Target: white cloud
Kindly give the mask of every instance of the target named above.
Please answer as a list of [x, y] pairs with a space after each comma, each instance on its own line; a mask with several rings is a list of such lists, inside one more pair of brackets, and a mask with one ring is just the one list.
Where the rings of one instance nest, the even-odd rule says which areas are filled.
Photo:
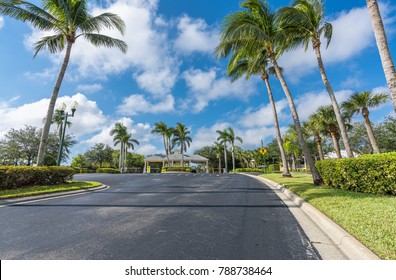
[[186, 100], [185, 108], [190, 110], [192, 105], [193, 112], [198, 113], [205, 109], [209, 102], [224, 98], [239, 99], [245, 101], [255, 92], [254, 79], [250, 81], [238, 80], [233, 83], [225, 77], [217, 78], [217, 70], [213, 68], [206, 72], [198, 69], [191, 69], [183, 73], [183, 77], [188, 87], [191, 94], [189, 99]]
[[[272, 107], [270, 103], [268, 103], [255, 110], [255, 109], [250, 108], [245, 111], [243, 117], [242, 115], [238, 123], [244, 127], [248, 128], [268, 126], [273, 126], [274, 124], [273, 111]], [[279, 121], [284, 115], [284, 110], [288, 107], [288, 103], [286, 99], [283, 99], [275, 103], [277, 111], [277, 115]]]
[[0, 18], [0, 30], [4, 25], [4, 19], [1, 15]]
[[97, 92], [103, 89], [102, 85], [98, 83], [93, 83], [95, 84], [82, 84], [77, 86], [77, 90], [81, 92], [92, 93]]
[[[119, 0], [109, 5], [107, 8], [94, 7], [90, 13], [94, 15], [106, 12], [111, 12], [120, 16], [124, 21], [126, 25], [126, 31], [123, 37], [116, 30], [103, 30], [103, 34], [124, 40], [128, 46], [128, 50], [126, 54], [122, 54], [120, 50], [113, 48], [114, 49], [96, 47], [81, 38], [77, 40], [72, 50], [70, 62], [70, 66], [68, 72], [74, 72], [74, 74], [68, 74], [79, 78], [86, 77], [94, 77], [98, 79], [106, 79], [108, 75], [120, 73], [132, 68], [135, 74], [133, 76], [140, 87], [154, 94], [168, 94], [176, 81], [178, 70], [178, 63], [170, 53], [167, 41], [167, 34], [159, 32], [154, 28], [160, 23], [156, 18], [156, 10], [158, 5], [158, 1], [148, 0]], [[29, 49], [33, 49], [34, 43], [43, 36], [50, 34], [35, 30], [34, 29], [31, 34], [25, 38], [25, 44]], [[46, 52], [49, 57], [56, 65], [60, 66], [64, 54], [50, 54]]]
[[192, 134], [192, 139], [193, 141], [189, 150], [188, 151], [189, 154], [191, 154], [196, 150], [201, 148], [205, 146], [209, 146], [213, 145], [214, 142], [217, 141], [218, 134], [215, 132], [218, 130], [223, 130], [226, 128], [231, 127], [229, 123], [222, 122], [224, 123], [216, 123], [210, 127], [201, 127], [197, 129], [195, 133]]
[[175, 101], [172, 95], [168, 95], [163, 98], [156, 103], [152, 103], [151, 101], [147, 100], [144, 95], [135, 94], [130, 96], [123, 99], [123, 103], [118, 107], [118, 113], [130, 116], [136, 115], [140, 113], [149, 113], [153, 114], [164, 113], [168, 113], [174, 111], [174, 105]]
[[200, 52], [213, 53], [214, 49], [218, 44], [219, 40], [219, 32], [216, 30], [211, 30], [207, 23], [202, 19], [193, 19], [185, 15], [180, 18], [178, 23], [177, 28], [180, 33], [175, 41], [175, 48], [183, 52], [188, 54], [194, 52]]
[[[302, 95], [298, 97], [295, 101], [300, 121], [304, 121], [321, 106], [331, 105], [331, 101], [327, 91], [322, 91], [320, 92], [309, 92]], [[336, 98], [339, 105], [350, 97], [353, 92], [352, 90], [341, 90], [334, 93]]]
[[[347, 60], [359, 54], [365, 49], [373, 45], [374, 43], [374, 37], [370, 20], [366, 7], [359, 8], [355, 8], [349, 11], [344, 11], [337, 15], [335, 19], [330, 21], [333, 26], [333, 34], [331, 42], [328, 48], [326, 49], [326, 42], [322, 37], [322, 48], [321, 46], [322, 55], [325, 65]], [[317, 61], [311, 46], [306, 52], [301, 48], [284, 54], [279, 60], [279, 64], [284, 67], [289, 79], [295, 82], [304, 75], [313, 71], [317, 66]]]
[[[42, 128], [44, 119], [46, 114], [49, 102], [49, 99], [42, 99], [35, 102], [14, 107], [12, 106], [12, 102], [0, 102], [0, 137], [4, 135], [10, 128], [18, 129], [23, 127], [26, 125], [30, 125]], [[67, 132], [72, 133], [77, 137], [94, 132], [100, 129], [106, 120], [106, 118], [98, 107], [95, 101], [87, 99], [85, 95], [78, 93], [72, 96], [63, 96], [58, 98], [57, 104], [65, 103], [66, 104], [71, 104], [75, 99], [79, 104], [74, 118], [69, 119], [73, 124]], [[55, 124], [52, 128], [55, 129]]]

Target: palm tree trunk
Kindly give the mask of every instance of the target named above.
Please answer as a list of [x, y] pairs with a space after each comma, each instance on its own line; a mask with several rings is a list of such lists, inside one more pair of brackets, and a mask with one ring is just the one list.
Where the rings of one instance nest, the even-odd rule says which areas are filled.
[[272, 90], [269, 83], [268, 78], [263, 77], [263, 79], [266, 85], [269, 99], [273, 110], [274, 124], [274, 125], [276, 132], [276, 137], [279, 149], [280, 149], [281, 156], [283, 168], [282, 172], [282, 176], [285, 177], [291, 177], [291, 175], [288, 168], [286, 154], [284, 150], [283, 143], [283, 141], [280, 130], [277, 116], [277, 112], [275, 104], [272, 93]]
[[380, 153], [380, 150], [374, 135], [372, 128], [371, 123], [369, 119], [368, 113], [364, 113], [366, 114], [363, 114], [364, 120], [365, 125], [368, 136], [374, 153]]
[[221, 172], [221, 153], [219, 156], [219, 175]]
[[123, 159], [123, 144], [121, 141], [120, 145], [120, 149], [119, 162], [119, 167], [120, 173], [122, 173]]
[[377, 1], [375, 0], [366, 0], [368, 9], [370, 15], [374, 33], [383, 69], [387, 83], [390, 93], [393, 105], [395, 111], [396, 113], [396, 73], [395, 68], [389, 49], [385, 31]]
[[169, 158], [168, 145], [166, 142], [167, 142], [166, 137], [167, 136], [163, 135], [163, 140], [165, 152], [166, 152], [167, 162], [168, 168], [169, 166], [169, 162], [170, 162]]
[[333, 143], [336, 154], [338, 158], [342, 158], [342, 155], [341, 155], [339, 143], [335, 132], [330, 132], [332, 140], [333, 140]]
[[323, 147], [322, 149], [321, 138], [319, 135], [320, 134], [318, 134], [314, 136], [316, 142], [319, 155], [320, 160], [324, 160]]
[[234, 149], [234, 145], [232, 145], [231, 148], [232, 160], [233, 168], [233, 172], [235, 172], [235, 158]]
[[228, 172], [227, 167], [227, 148], [225, 143], [224, 146], [224, 151], [225, 165], [224, 173], [227, 173]]
[[314, 42], [314, 48], [317, 59], [320, 72], [322, 79], [323, 82], [326, 88], [331, 100], [332, 105], [341, 134], [345, 149], [348, 157], [352, 159], [353, 155], [352, 151], [350, 147], [348, 136], [346, 131], [346, 127], [343, 119], [342, 118], [339, 106], [336, 99], [335, 95], [327, 77], [324, 67], [323, 62], [321, 55], [320, 48], [320, 44]]
[[72, 46], [73, 42], [67, 41], [67, 45], [66, 52], [58, 77], [56, 81], [50, 101], [48, 108], [46, 117], [45, 122], [41, 136], [38, 154], [37, 159], [37, 165], [42, 167], [44, 160], [47, 144], [49, 132], [55, 107], [55, 106], [59, 91], [69, 62]]
[[271, 62], [275, 68], [276, 74], [281, 84], [283, 90], [287, 98], [292, 115], [295, 126], [296, 131], [301, 148], [308, 164], [311, 170], [313, 178], [314, 185], [323, 185], [323, 180], [318, 171], [310, 154], [304, 138], [302, 132], [301, 126], [296, 108], [295, 107], [294, 102], [288, 87], [277, 62], [275, 58], [275, 54], [273, 52], [270, 56]]
[[295, 171], [297, 171], [296, 164], [296, 158], [294, 154], [294, 153], [291, 154], [292, 164], [292, 169]]
[[182, 171], [184, 171], [184, 154], [183, 153], [184, 149], [183, 140], [181, 143], [181, 151], [182, 159], [181, 163], [182, 167]]

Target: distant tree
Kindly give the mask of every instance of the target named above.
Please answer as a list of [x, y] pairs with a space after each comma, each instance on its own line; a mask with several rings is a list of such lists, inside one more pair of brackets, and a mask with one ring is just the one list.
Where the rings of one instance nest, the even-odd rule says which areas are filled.
[[176, 145], [180, 147], [180, 152], [182, 156], [182, 160], [181, 163], [183, 170], [184, 168], [184, 152], [186, 152], [188, 146], [189, 148], [192, 141], [192, 138], [188, 135], [191, 133], [187, 127], [183, 124], [178, 122], [174, 130], [173, 135], [172, 141], [174, 145]]
[[362, 114], [368, 137], [370, 141], [374, 153], [380, 153], [380, 150], [374, 135], [370, 119], [369, 118], [369, 109], [377, 107], [387, 102], [388, 100], [388, 96], [386, 93], [378, 94], [372, 94], [371, 91], [364, 91], [362, 92], [357, 92], [352, 95], [348, 100], [342, 103], [342, 107], [348, 114], [353, 115], [360, 113]]
[[243, 142], [242, 138], [236, 135], [235, 135], [234, 131], [230, 126], [227, 130], [227, 134], [228, 140], [231, 146], [232, 163], [233, 167], [233, 172], [235, 172], [235, 142], [238, 141], [241, 143]]
[[97, 143], [84, 154], [88, 161], [91, 165], [99, 165], [99, 168], [102, 168], [104, 164], [107, 164], [111, 166], [113, 149], [109, 146], [102, 143]]
[[87, 157], [82, 154], [78, 154], [77, 156], [72, 159], [71, 166], [74, 167], [80, 168], [84, 168], [88, 167], [88, 162]]
[[163, 143], [165, 152], [167, 159], [168, 165], [169, 167], [169, 161], [170, 147], [171, 143], [170, 139], [173, 133], [173, 128], [169, 127], [163, 122], [156, 122], [154, 125], [154, 127], [151, 132], [153, 134], [161, 135], [163, 139]]

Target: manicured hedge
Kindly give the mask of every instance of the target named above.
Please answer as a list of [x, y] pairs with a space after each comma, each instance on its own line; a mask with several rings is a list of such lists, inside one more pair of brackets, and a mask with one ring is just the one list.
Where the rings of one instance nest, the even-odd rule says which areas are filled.
[[262, 168], [258, 169], [260, 168], [237, 168], [236, 167], [235, 172], [242, 172], [246, 173], [253, 172], [258, 172], [263, 173], [263, 169]]
[[330, 159], [316, 162], [316, 166], [326, 185], [337, 188], [360, 192], [369, 193], [381, 194], [396, 195], [396, 152], [383, 154], [367, 155], [355, 158], [341, 159]]
[[119, 169], [111, 168], [98, 168], [96, 171], [96, 173], [112, 173], [110, 174], [120, 173]]
[[268, 164], [267, 171], [269, 173], [278, 172], [280, 171], [280, 167], [279, 164], [270, 164], [269, 166]]
[[63, 183], [67, 181], [72, 179], [74, 173], [74, 169], [69, 167], [49, 166], [35, 167], [37, 166], [0, 166], [0, 189], [12, 189], [36, 185], [51, 185]]
[[191, 167], [184, 167], [184, 169], [181, 167], [162, 167], [161, 173], [162, 172], [191, 172]]

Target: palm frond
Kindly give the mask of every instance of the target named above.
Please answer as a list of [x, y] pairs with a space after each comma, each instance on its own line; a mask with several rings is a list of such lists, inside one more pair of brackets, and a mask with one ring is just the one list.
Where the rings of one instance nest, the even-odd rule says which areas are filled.
[[124, 41], [107, 36], [106, 35], [89, 33], [84, 33], [79, 35], [76, 37], [82, 36], [95, 46], [113, 47], [117, 47], [119, 49], [124, 53], [126, 53], [128, 48], [127, 44]]
[[52, 53], [60, 52], [64, 49], [66, 40], [64, 34], [55, 34], [57, 35], [48, 36], [41, 38], [35, 45], [35, 52], [34, 57], [41, 51], [47, 49]]
[[123, 35], [124, 35], [125, 29], [125, 24], [123, 20], [117, 15], [112, 13], [104, 13], [102, 14], [94, 17], [90, 17], [88, 18], [84, 21], [79, 24], [79, 28], [85, 33], [90, 33], [96, 31], [96, 32], [100, 32], [103, 28], [112, 29], [116, 29]]

